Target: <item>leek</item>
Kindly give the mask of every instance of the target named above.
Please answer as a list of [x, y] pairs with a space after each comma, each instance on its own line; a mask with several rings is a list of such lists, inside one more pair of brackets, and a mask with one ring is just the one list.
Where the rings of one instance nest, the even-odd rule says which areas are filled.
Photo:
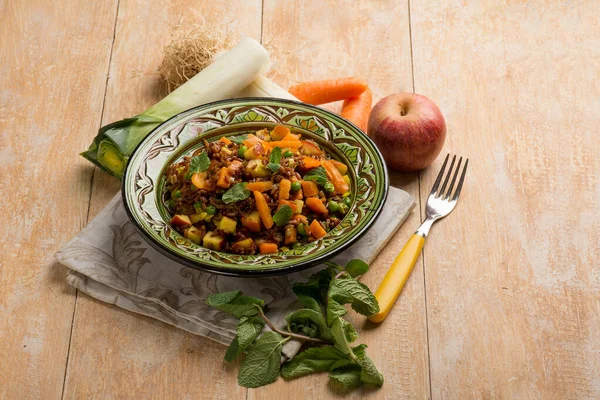
[[[80, 155], [118, 178], [121, 178], [129, 157], [135, 148], [154, 128], [175, 115], [196, 106], [211, 102], [235, 97], [255, 81], [270, 68], [269, 53], [254, 39], [244, 38], [236, 46], [217, 58], [208, 66], [192, 78], [142, 114], [109, 124], [101, 128], [90, 147]], [[259, 86], [254, 87], [256, 93], [272, 88], [275, 84], [267, 80], [259, 80]]]

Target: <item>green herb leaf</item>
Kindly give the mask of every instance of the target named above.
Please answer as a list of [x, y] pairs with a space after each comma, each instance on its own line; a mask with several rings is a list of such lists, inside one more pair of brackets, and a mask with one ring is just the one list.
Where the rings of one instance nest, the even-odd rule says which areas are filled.
[[288, 205], [285, 204], [279, 208], [273, 216], [273, 222], [278, 226], [282, 226], [287, 224], [292, 216], [293, 216], [293, 212], [292, 208]]
[[246, 140], [249, 138], [248, 135], [240, 135], [238, 136], [234, 136], [229, 138], [231, 141], [239, 145], [240, 145]]
[[209, 295], [206, 301], [206, 304], [225, 312], [228, 313], [237, 318], [241, 318], [244, 316], [252, 316], [258, 313], [256, 306], [264, 307], [264, 300], [257, 298], [242, 295], [242, 291], [230, 291], [219, 293]]
[[369, 265], [363, 261], [359, 259], [355, 259], [351, 260], [347, 263], [345, 268], [348, 273], [354, 278], [358, 276], [363, 275], [369, 270]]
[[330, 283], [333, 277], [336, 275], [337, 271], [335, 268], [330, 266], [330, 267], [319, 271], [309, 277], [307, 281], [302, 283], [295, 283], [292, 289], [298, 297], [302, 295], [315, 299], [320, 305], [324, 307], [326, 303], [327, 294]]
[[322, 313], [322, 311], [321, 307], [318, 302], [318, 301], [311, 297], [300, 294], [301, 295], [297, 295], [298, 300], [302, 303], [303, 307], [307, 309], [311, 309], [320, 313]]
[[256, 317], [242, 317], [237, 326], [237, 334], [228, 349], [225, 356], [225, 360], [230, 362], [237, 358], [247, 347], [253, 343], [263, 329], [265, 323], [261, 318], [254, 316]]
[[226, 192], [222, 195], [222, 200], [225, 204], [229, 204], [234, 202], [241, 201], [246, 199], [250, 196], [251, 192], [246, 188], [247, 183], [243, 182], [240, 182], [235, 184]]
[[189, 172], [190, 171], [192, 173], [196, 173], [203, 172], [207, 171], [210, 165], [210, 160], [206, 152], [204, 152], [204, 151], [197, 156], [196, 156], [191, 159]]
[[328, 371], [335, 365], [344, 359], [344, 355], [333, 346], [327, 345], [328, 346], [310, 348], [298, 354], [290, 361], [283, 365], [281, 372], [282, 376], [287, 379], [295, 378], [307, 375], [312, 373]]
[[282, 149], [279, 147], [275, 147], [272, 151], [270, 157], [269, 164], [268, 162], [267, 166], [273, 173], [277, 172], [280, 168], [280, 163], [282, 156]]
[[369, 384], [373, 384], [378, 386], [382, 386], [384, 382], [384, 379], [381, 373], [380, 374], [373, 362], [366, 354], [365, 350], [367, 346], [363, 344], [354, 348], [353, 351], [357, 359], [357, 363], [361, 366], [362, 370], [360, 376], [360, 380], [365, 383]]
[[358, 334], [354, 326], [350, 323], [344, 319], [340, 318], [342, 325], [343, 330], [347, 340], [349, 343], [353, 342], [358, 338]]
[[299, 310], [287, 315], [285, 319], [291, 332], [303, 334], [310, 337], [319, 337], [329, 341], [332, 339], [331, 332], [322, 313], [311, 309], [301, 309]]
[[307, 173], [305, 174], [303, 179], [309, 181], [316, 181], [318, 184], [323, 185], [329, 181], [327, 176], [326, 171], [323, 166], [319, 166], [319, 167], [312, 169]]
[[355, 364], [353, 365], [349, 365], [333, 369], [333, 367], [329, 374], [329, 377], [339, 383], [343, 388], [343, 389], [348, 391], [354, 389], [360, 385], [361, 381], [361, 372], [362, 370], [360, 366]]
[[346, 329], [344, 325], [344, 320], [340, 318], [335, 318], [331, 325], [331, 331], [333, 339], [334, 345], [338, 350], [349, 357], [354, 358], [354, 354], [346, 336]]
[[279, 375], [282, 345], [284, 341], [278, 333], [270, 331], [265, 333], [248, 348], [247, 355], [240, 368], [238, 376], [238, 384], [243, 387], [254, 388], [269, 384], [275, 381]]
[[378, 302], [368, 287], [359, 281], [352, 279], [335, 279], [330, 285], [328, 295], [329, 299], [328, 303], [327, 316], [328, 323], [331, 323], [335, 317], [338, 317], [345, 314], [340, 314], [340, 308], [335, 304], [337, 303], [341, 305], [350, 303], [353, 309], [360, 314], [368, 316], [376, 314], [379, 310]]

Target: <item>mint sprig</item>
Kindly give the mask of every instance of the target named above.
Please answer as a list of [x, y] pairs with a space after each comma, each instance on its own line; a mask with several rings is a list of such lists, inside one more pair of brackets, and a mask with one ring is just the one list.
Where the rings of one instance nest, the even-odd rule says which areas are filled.
[[225, 204], [229, 204], [235, 202], [244, 200], [248, 198], [251, 194], [250, 190], [246, 189], [247, 182], [240, 182], [235, 184], [227, 191], [222, 195], [222, 200]]
[[[342, 317], [347, 313], [344, 304], [350, 304], [357, 313], [369, 316], [379, 312], [377, 301], [369, 289], [356, 278], [368, 271], [368, 265], [360, 260], [351, 260], [345, 268], [333, 263], [327, 263], [328, 267], [311, 276], [306, 282], [296, 284], [292, 287], [303, 307], [286, 316], [287, 327], [283, 329], [276, 327], [266, 316], [264, 310], [265, 302], [261, 299], [244, 295], [239, 291], [212, 294], [206, 299], [208, 304], [239, 319], [235, 337], [225, 355], [226, 361], [232, 361], [242, 354], [246, 354], [239, 371], [238, 382], [241, 386], [254, 388], [274, 382], [280, 374], [287, 380], [318, 372], [329, 372], [329, 377], [345, 390], [351, 390], [363, 384], [382, 386], [383, 378], [365, 351], [366, 345], [351, 346], [359, 335], [353, 325]], [[280, 362], [283, 345], [291, 338], [316, 345], [301, 352], [281, 366]], [[260, 334], [266, 324], [271, 329]]]
[[207, 153], [203, 151], [199, 155], [192, 158], [190, 164], [190, 169], [189, 169], [191, 173], [196, 173], [203, 172], [207, 171], [210, 166], [210, 159], [207, 154]]

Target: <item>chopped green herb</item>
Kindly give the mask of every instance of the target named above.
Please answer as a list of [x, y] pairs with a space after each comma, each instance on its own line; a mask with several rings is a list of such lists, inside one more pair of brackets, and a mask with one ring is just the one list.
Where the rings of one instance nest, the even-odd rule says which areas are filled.
[[249, 139], [248, 135], [240, 135], [238, 136], [234, 136], [230, 138], [231, 141], [239, 145], [243, 143], [245, 140]]
[[203, 152], [199, 154], [199, 155], [192, 158], [190, 165], [190, 172], [192, 173], [196, 173], [203, 172], [207, 171], [210, 165], [210, 159], [207, 154], [207, 153], [203, 151]]
[[316, 181], [319, 185], [324, 185], [329, 182], [328, 178], [327, 177], [326, 171], [323, 166], [319, 166], [319, 167], [312, 169], [305, 175], [303, 179], [309, 181]]
[[246, 199], [250, 196], [251, 192], [246, 188], [247, 183], [241, 182], [234, 185], [226, 192], [222, 195], [222, 200], [225, 204], [229, 204], [234, 202], [241, 201]]
[[288, 223], [290, 219], [293, 215], [293, 211], [291, 207], [289, 205], [285, 204], [281, 206], [273, 216], [273, 222], [278, 226], [282, 226]]
[[272, 151], [271, 153], [269, 162], [267, 166], [272, 172], [277, 172], [280, 168], [280, 163], [282, 155], [282, 149], [279, 147], [275, 147]]

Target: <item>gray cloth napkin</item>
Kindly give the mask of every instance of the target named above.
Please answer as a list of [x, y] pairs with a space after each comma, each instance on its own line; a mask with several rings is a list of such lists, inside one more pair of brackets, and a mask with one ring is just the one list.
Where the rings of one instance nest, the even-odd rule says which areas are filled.
[[[276, 325], [283, 325], [285, 316], [293, 309], [295, 298], [291, 289], [294, 282], [303, 280], [324, 266], [319, 266], [296, 273], [272, 277], [246, 278], [235, 278], [216, 275], [186, 267], [164, 256], [155, 250], [139, 235], [127, 216], [119, 193], [110, 202], [84, 229], [56, 254], [56, 259], [70, 269], [67, 279], [68, 284], [97, 299], [137, 313], [152, 317], [198, 335], [204, 336], [228, 345], [235, 336], [236, 319], [205, 304], [206, 297], [212, 293], [241, 289], [247, 295], [263, 298], [269, 306], [268, 316]], [[372, 262], [409, 214], [414, 206], [413, 198], [402, 190], [390, 187], [388, 198], [381, 214], [370, 231], [349, 249], [331, 260], [343, 265], [352, 258], [360, 258], [368, 263]], [[299, 344], [289, 341], [284, 349], [284, 354], [291, 359], [299, 349]]]

